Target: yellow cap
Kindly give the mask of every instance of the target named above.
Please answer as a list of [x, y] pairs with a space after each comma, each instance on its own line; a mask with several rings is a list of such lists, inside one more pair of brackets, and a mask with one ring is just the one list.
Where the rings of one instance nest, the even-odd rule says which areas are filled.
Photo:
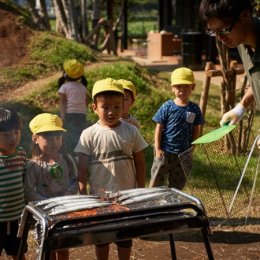
[[116, 92], [121, 93], [124, 95], [124, 90], [122, 84], [121, 84], [117, 81], [111, 78], [105, 78], [107, 79], [100, 80], [95, 82], [95, 83], [92, 90], [92, 98], [98, 94], [102, 92], [108, 91], [112, 91]]
[[61, 126], [63, 125], [62, 121], [59, 116], [53, 114], [47, 113], [43, 113], [36, 116], [30, 121], [29, 126], [30, 129], [33, 134], [41, 133], [44, 132], [57, 131], [61, 131], [66, 132], [66, 130]]
[[195, 84], [195, 81], [193, 71], [188, 68], [182, 67], [174, 70], [171, 75], [171, 83], [172, 87], [174, 85], [191, 84]]
[[63, 67], [65, 72], [70, 78], [75, 79], [79, 78], [83, 75], [84, 71], [84, 66], [80, 62], [75, 59], [71, 59], [64, 62]]
[[119, 79], [118, 81], [121, 85], [122, 83], [123, 88], [127, 90], [131, 91], [131, 92], [133, 95], [134, 100], [136, 97], [136, 89], [133, 83], [130, 81], [122, 79]]

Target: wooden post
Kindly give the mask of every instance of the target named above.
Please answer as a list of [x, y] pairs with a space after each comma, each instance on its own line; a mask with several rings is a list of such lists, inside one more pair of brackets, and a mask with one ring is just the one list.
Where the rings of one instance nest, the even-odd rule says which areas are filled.
[[[203, 82], [201, 95], [200, 99], [200, 103], [199, 104], [203, 117], [205, 117], [206, 112], [206, 108], [208, 99], [210, 84], [211, 76], [209, 76], [207, 72], [210, 70], [212, 70], [214, 66], [212, 62], [207, 62], [205, 66], [205, 76]], [[203, 127], [201, 127], [200, 134], [201, 136], [203, 129]]]

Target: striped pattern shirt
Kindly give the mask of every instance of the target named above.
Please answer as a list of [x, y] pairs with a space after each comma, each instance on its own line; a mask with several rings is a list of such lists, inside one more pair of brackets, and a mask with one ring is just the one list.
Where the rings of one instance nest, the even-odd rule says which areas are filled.
[[23, 148], [19, 147], [16, 149], [16, 153], [6, 156], [0, 156], [0, 222], [12, 221], [20, 218], [23, 209], [25, 205], [23, 179], [25, 171], [26, 161], [26, 153]]

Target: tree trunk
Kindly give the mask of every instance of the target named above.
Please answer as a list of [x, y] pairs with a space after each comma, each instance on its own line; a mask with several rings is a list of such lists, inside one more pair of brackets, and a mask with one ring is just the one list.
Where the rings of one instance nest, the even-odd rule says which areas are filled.
[[63, 34], [66, 38], [69, 38], [69, 32], [67, 24], [67, 18], [63, 7], [62, 0], [54, 0], [54, 4], [56, 19], [56, 32]]
[[[93, 9], [92, 26], [92, 30], [94, 30], [94, 29], [98, 23], [98, 22], [100, 19], [100, 0], [93, 0]], [[91, 45], [93, 47], [96, 49], [98, 49], [98, 45], [99, 37], [100, 30], [98, 29], [93, 36], [92, 42]]]
[[55, 11], [56, 17], [56, 31], [63, 34], [66, 38], [71, 39], [78, 41], [79, 41], [80, 36], [79, 36], [76, 18], [76, 14], [74, 4], [72, 0], [54, 0]]
[[70, 16], [68, 16], [68, 21], [70, 17], [71, 23], [70, 21], [71, 25], [71, 29], [72, 35], [71, 33], [72, 39], [73, 39], [77, 41], [79, 41], [79, 34], [78, 25], [76, 17], [77, 17], [77, 13], [75, 8], [74, 1], [72, 0], [67, 0], [68, 4], [68, 5]]
[[[218, 50], [221, 68], [223, 77], [223, 81], [221, 85], [221, 109], [222, 115], [234, 107], [236, 102], [236, 74], [237, 62], [233, 61], [229, 63], [229, 57], [228, 48], [223, 45], [220, 41], [216, 39], [217, 48]], [[238, 136], [238, 140], [236, 141], [232, 133], [227, 136], [226, 141], [226, 146], [227, 150], [230, 150], [233, 154], [243, 152], [248, 148], [248, 143], [254, 116], [254, 106], [247, 109], [247, 117], [240, 121], [239, 125], [240, 125]], [[243, 96], [246, 80], [243, 85], [244, 85], [242, 89], [241, 96]], [[232, 70], [232, 73], [227, 73], [228, 68]]]
[[40, 4], [40, 11], [39, 13], [42, 18], [43, 21], [47, 29], [50, 30], [50, 26], [49, 19], [48, 15], [47, 8], [45, 0], [39, 0]]
[[[27, 0], [28, 7], [30, 11], [31, 12], [35, 23], [39, 25], [40, 28], [45, 30], [45, 29], [49, 30], [50, 28], [46, 6], [44, 1], [42, 0], [44, 2], [45, 10], [40, 10], [40, 12], [37, 11], [35, 7], [35, 1], [33, 0]], [[39, 14], [42, 13], [42, 15]]]
[[67, 33], [66, 38], [72, 39], [76, 39], [74, 38], [75, 32], [75, 30], [73, 30], [72, 18], [71, 18], [72, 16], [70, 2], [70, 0], [61, 0], [62, 5], [66, 18], [67, 22], [66, 24], [68, 35]]
[[88, 32], [87, 19], [87, 0], [81, 0], [81, 32], [82, 42], [86, 42], [86, 38], [88, 34], [89, 30]]

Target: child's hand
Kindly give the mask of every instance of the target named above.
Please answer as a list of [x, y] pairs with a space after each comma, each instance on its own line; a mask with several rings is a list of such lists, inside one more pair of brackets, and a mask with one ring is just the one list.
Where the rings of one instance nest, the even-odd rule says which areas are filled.
[[164, 152], [164, 151], [160, 149], [156, 149], [155, 152], [155, 156], [159, 158], [163, 156]]

